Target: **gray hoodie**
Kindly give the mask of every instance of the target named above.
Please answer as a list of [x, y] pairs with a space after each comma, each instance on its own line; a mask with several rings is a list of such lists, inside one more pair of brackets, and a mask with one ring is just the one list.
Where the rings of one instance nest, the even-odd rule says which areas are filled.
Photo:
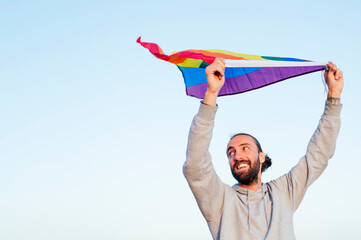
[[208, 150], [211, 139], [217, 107], [201, 104], [198, 114], [194, 118], [190, 130], [187, 149], [187, 159], [183, 167], [183, 171], [200, 209], [207, 222], [213, 238], [226, 240], [239, 239], [295, 239], [293, 224], [293, 215], [301, 202], [308, 187], [319, 177], [326, 167], [335, 150], [336, 139], [340, 128], [340, 113], [342, 105], [326, 101], [325, 109], [318, 126], [308, 145], [306, 153], [300, 160], [298, 164], [287, 173], [279, 178], [264, 184], [256, 191], [249, 190], [236, 184], [232, 187], [223, 183], [214, 170], [210, 154]]

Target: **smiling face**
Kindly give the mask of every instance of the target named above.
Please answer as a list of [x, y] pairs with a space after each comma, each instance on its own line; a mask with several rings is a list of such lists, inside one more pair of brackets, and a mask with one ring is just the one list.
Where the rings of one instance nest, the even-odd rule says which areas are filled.
[[251, 185], [256, 183], [260, 180], [261, 172], [261, 165], [265, 160], [263, 152], [260, 152], [256, 144], [255, 140], [251, 137], [247, 135], [237, 135], [230, 140], [227, 147], [227, 154], [229, 161], [232, 174], [237, 181], [242, 185]]

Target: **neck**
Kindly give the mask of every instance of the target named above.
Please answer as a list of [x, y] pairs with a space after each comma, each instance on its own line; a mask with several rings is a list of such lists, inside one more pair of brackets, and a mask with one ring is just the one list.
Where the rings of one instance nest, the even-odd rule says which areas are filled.
[[251, 183], [247, 185], [243, 184], [239, 182], [238, 185], [244, 188], [254, 191], [256, 191], [261, 188], [262, 184], [261, 179], [261, 171], [259, 171], [258, 178], [254, 181]]

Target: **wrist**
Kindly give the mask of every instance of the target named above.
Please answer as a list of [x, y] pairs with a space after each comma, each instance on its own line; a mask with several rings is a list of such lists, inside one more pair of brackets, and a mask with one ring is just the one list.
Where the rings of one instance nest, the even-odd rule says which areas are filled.
[[208, 87], [206, 91], [206, 94], [210, 95], [214, 95], [218, 96], [219, 90], [213, 90]]
[[341, 92], [333, 90], [329, 90], [328, 94], [328, 98], [340, 98], [341, 94]]
[[212, 106], [216, 106], [216, 102], [218, 95], [219, 92], [217, 91], [213, 91], [209, 89], [208, 88], [205, 94], [204, 99], [204, 101], [203, 102], [208, 105]]

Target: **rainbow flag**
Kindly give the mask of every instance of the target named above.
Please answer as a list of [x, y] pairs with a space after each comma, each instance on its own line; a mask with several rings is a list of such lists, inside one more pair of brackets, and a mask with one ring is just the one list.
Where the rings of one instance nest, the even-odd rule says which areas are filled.
[[225, 74], [225, 83], [219, 93], [219, 96], [230, 95], [250, 91], [256, 89], [290, 78], [317, 71], [326, 70], [326, 64], [301, 59], [284, 57], [275, 57], [252, 55], [235, 53], [221, 50], [188, 50], [174, 53], [170, 55], [166, 55], [157, 44], [153, 43], [142, 42], [140, 36], [136, 42], [148, 49], [155, 57], [177, 65], [182, 72], [186, 88], [187, 95], [202, 99], [207, 89], [207, 80], [205, 72], [205, 68], [212, 63], [217, 57], [224, 58], [226, 63]]

